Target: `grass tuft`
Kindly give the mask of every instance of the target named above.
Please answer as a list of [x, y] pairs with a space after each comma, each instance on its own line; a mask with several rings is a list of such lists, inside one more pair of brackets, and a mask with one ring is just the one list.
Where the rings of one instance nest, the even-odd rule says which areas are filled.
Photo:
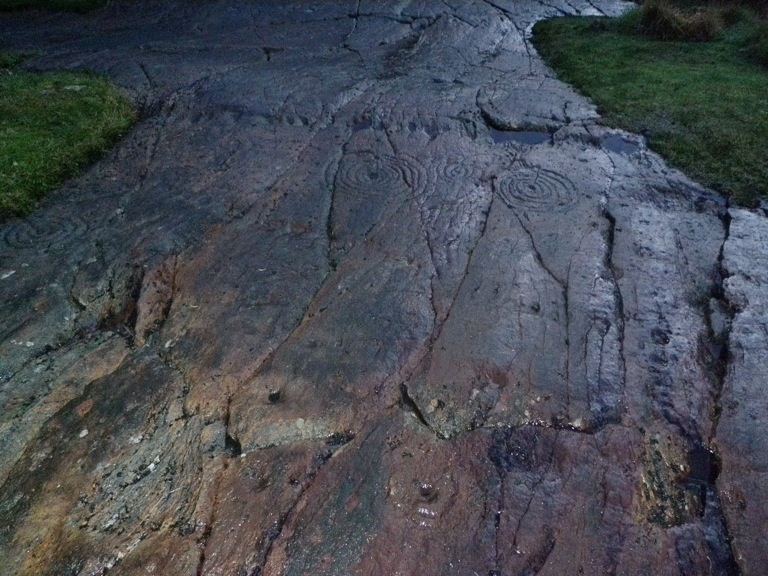
[[[645, 135], [651, 148], [665, 157], [669, 163], [742, 205], [753, 205], [768, 194], [768, 155], [765, 144], [768, 139], [768, 71], [751, 60], [764, 56], [768, 39], [764, 27], [759, 34], [750, 36], [753, 48], [745, 50], [745, 29], [726, 30], [711, 42], [660, 41], [637, 33], [637, 24], [642, 14], [636, 11], [620, 19], [563, 18], [539, 22], [534, 29], [534, 43], [546, 61], [561, 77], [593, 100], [602, 112], [602, 123]], [[754, 30], [755, 15], [752, 24], [740, 24]]]
[[134, 107], [118, 89], [104, 79], [91, 74], [64, 72], [38, 74], [12, 69], [8, 63], [18, 59], [13, 55], [2, 54], [3, 69], [0, 73], [0, 221], [13, 216], [24, 216], [33, 210], [36, 204], [44, 195], [60, 186], [64, 179], [73, 176], [97, 158], [130, 128], [137, 116]]
[[647, 0], [639, 10], [638, 24], [641, 32], [648, 37], [666, 41], [682, 41], [705, 42], [714, 40], [723, 29], [723, 23], [718, 11], [704, 8], [693, 11], [685, 11], [680, 9], [664, 0]]

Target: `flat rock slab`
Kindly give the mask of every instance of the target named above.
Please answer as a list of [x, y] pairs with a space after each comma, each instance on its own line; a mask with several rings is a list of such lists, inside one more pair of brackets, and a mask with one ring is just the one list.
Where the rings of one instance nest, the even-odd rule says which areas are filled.
[[26, 12], [0, 15], [0, 48], [35, 52], [29, 68], [91, 70], [108, 75], [141, 106], [141, 121], [118, 147], [82, 176], [49, 197], [32, 216], [0, 227], [0, 572], [21, 575], [170, 574], [293, 575], [759, 575], [768, 564], [766, 405], [768, 224], [762, 213], [730, 209], [721, 199], [669, 168], [638, 137], [601, 128], [593, 105], [554, 77], [530, 46], [530, 27], [541, 18], [569, 14], [618, 15], [630, 5], [612, 0], [399, 1], [183, 2], [116, 2], [87, 16]]

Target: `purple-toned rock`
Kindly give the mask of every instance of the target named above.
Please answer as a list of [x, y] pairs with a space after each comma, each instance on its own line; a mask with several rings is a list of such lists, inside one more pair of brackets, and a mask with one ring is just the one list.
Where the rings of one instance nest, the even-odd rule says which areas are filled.
[[528, 575], [725, 576], [761, 574], [765, 565], [767, 448], [759, 431], [768, 417], [761, 376], [768, 352], [763, 286], [768, 282], [765, 216], [727, 208], [707, 191], [664, 165], [636, 136], [604, 129], [593, 105], [554, 78], [529, 44], [530, 26], [541, 18], [565, 14], [617, 15], [628, 6], [614, 0], [425, 2], [316, 1], [183, 3], [150, 0], [114, 3], [87, 16], [16, 12], [0, 17], [2, 48], [36, 53], [29, 67], [86, 69], [106, 74], [129, 93], [143, 109], [139, 124], [108, 157], [44, 201], [31, 218], [4, 223], [0, 236], [0, 573], [14, 575], [158, 574], [263, 576], [336, 575]]

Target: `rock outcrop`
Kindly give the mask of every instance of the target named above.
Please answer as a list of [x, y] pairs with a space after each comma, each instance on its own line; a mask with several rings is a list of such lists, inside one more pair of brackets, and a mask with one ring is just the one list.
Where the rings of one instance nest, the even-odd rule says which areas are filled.
[[768, 564], [768, 447], [761, 431], [768, 418], [764, 369], [768, 354], [768, 226], [764, 214], [736, 209], [664, 164], [638, 137], [605, 129], [591, 103], [557, 80], [530, 46], [530, 27], [541, 18], [566, 14], [619, 15], [628, 5], [611, 0], [321, 1], [260, 2], [117, 1], [91, 15], [3, 14], [0, 26], [3, 48], [36, 51], [30, 67], [87, 69], [106, 74], [141, 104], [142, 120], [114, 152], [45, 201], [31, 217], [3, 225], [0, 238], [0, 572], [21, 575], [172, 574], [276, 576], [364, 574], [758, 576]]

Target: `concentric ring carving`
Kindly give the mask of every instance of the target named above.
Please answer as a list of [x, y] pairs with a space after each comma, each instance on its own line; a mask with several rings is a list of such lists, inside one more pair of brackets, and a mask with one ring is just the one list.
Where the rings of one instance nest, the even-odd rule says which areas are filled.
[[372, 195], [376, 196], [409, 189], [416, 193], [424, 188], [426, 178], [425, 171], [419, 162], [412, 158], [403, 156], [379, 155], [369, 151], [346, 154], [341, 160], [334, 181], [337, 188], [351, 193], [365, 196]]
[[564, 209], [573, 204], [577, 198], [577, 191], [573, 182], [565, 176], [557, 172], [521, 162], [519, 166], [496, 180], [494, 188], [503, 201], [512, 209], [520, 208], [540, 211]]

